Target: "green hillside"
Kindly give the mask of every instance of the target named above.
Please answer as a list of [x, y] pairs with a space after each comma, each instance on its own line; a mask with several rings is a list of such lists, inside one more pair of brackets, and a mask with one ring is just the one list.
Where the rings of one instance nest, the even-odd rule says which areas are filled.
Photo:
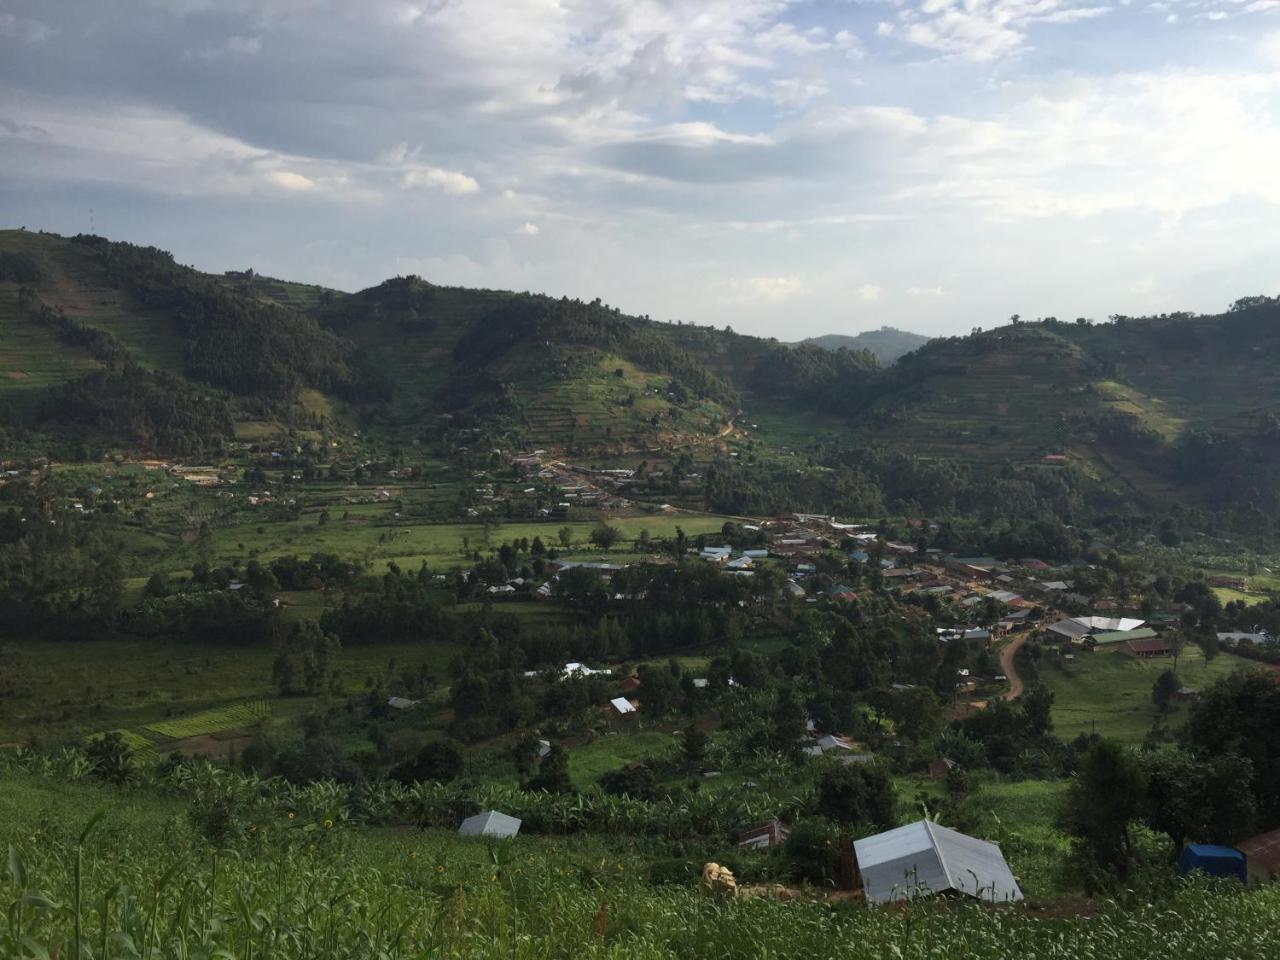
[[[443, 286], [404, 276], [353, 294], [237, 272], [214, 277], [177, 264], [163, 251], [85, 237], [0, 231], [0, 398], [10, 451], [72, 459], [113, 449], [141, 455], [208, 456], [233, 444], [292, 434], [324, 444], [362, 434], [395, 445], [426, 444], [440, 457], [473, 456], [483, 451], [542, 448], [569, 457], [665, 457], [686, 449], [704, 464], [734, 453], [767, 469], [785, 469], [792, 458], [867, 472], [893, 502], [946, 505], [907, 484], [888, 489], [884, 456], [902, 456], [974, 477], [1002, 474], [1043, 490], [1064, 483], [1078, 503], [1095, 510], [1163, 511], [1172, 503], [1239, 513], [1280, 508], [1280, 374], [1271, 360], [1280, 344], [1279, 305], [1264, 298], [1241, 302], [1225, 315], [1116, 318], [1113, 323], [1021, 323], [967, 336], [933, 340], [884, 368], [868, 350], [831, 350], [628, 316], [599, 302]], [[805, 502], [816, 509], [849, 510], [837, 497], [816, 494]]]

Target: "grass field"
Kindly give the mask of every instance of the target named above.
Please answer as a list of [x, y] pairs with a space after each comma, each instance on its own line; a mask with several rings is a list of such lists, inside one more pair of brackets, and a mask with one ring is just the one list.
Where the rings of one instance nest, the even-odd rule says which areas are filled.
[[[396, 506], [388, 505], [357, 505], [345, 509], [349, 516], [320, 526], [313, 517], [292, 521], [243, 522], [214, 531], [214, 545], [217, 557], [227, 559], [254, 556], [264, 559], [290, 554], [307, 555], [317, 552], [334, 552], [345, 556], [369, 554], [380, 560], [394, 560], [403, 567], [421, 562], [444, 569], [469, 564], [467, 551], [482, 551], [514, 540], [540, 537], [547, 546], [559, 549], [558, 531], [568, 526], [576, 550], [587, 546], [595, 521], [503, 522], [490, 529], [487, 541], [483, 523], [437, 523], [395, 522]], [[646, 529], [653, 538], [674, 537], [677, 526], [690, 536], [720, 531], [727, 518], [711, 514], [665, 513], [660, 514], [609, 516], [606, 521], [621, 530], [625, 540], [633, 540]]]
[[677, 739], [671, 734], [654, 731], [645, 732], [606, 734], [587, 744], [575, 748], [570, 752], [569, 763], [570, 775], [574, 785], [580, 789], [593, 785], [603, 773], [655, 756], [670, 752]]
[[[273, 723], [284, 722], [312, 708], [316, 700], [308, 697], [280, 698], [271, 683], [272, 663], [277, 654], [275, 650], [187, 644], [168, 644], [157, 639], [51, 642], [30, 641], [7, 643], [5, 667], [20, 679], [20, 693], [0, 704], [0, 744], [35, 738], [43, 744], [75, 739], [106, 729], [127, 729], [141, 733], [157, 725], [185, 732], [165, 734], [174, 738], [197, 734], [185, 731], [188, 724], [205, 725], [229, 718], [231, 709], [243, 718], [246, 701], [263, 702], [269, 709]], [[384, 676], [424, 662], [432, 673], [442, 677], [459, 650], [444, 645], [386, 644], [341, 649], [333, 659], [347, 693], [355, 695]]]
[[[1052, 713], [1056, 734], [1066, 740], [1080, 734], [1093, 733], [1129, 741], [1140, 741], [1159, 715], [1151, 699], [1152, 687], [1158, 675], [1173, 665], [1170, 658], [1140, 660], [1117, 650], [1101, 651], [1076, 654], [1073, 663], [1058, 662], [1056, 657], [1045, 656], [1041, 662], [1041, 676], [1056, 698]], [[1198, 648], [1188, 646], [1178, 660], [1178, 674], [1184, 686], [1200, 689], [1240, 667], [1257, 667], [1255, 663], [1224, 653], [1207, 664]], [[1185, 706], [1180, 706], [1170, 715], [1169, 722], [1176, 725], [1185, 714]]]
[[268, 704], [263, 701], [252, 701], [207, 710], [181, 718], [150, 724], [145, 729], [163, 736], [178, 739], [250, 727], [266, 718], [270, 711]]

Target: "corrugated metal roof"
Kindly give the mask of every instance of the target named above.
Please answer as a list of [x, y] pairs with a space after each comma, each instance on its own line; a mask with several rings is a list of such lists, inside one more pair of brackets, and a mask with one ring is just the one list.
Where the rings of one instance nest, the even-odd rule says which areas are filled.
[[1092, 639], [1095, 644], [1102, 645], [1113, 644], [1133, 640], [1151, 639], [1157, 637], [1156, 631], [1150, 628], [1140, 628], [1129, 631], [1119, 630], [1103, 632], [1093, 635]]
[[867, 901], [880, 903], [953, 890], [986, 900], [1000, 902], [1022, 899], [1022, 894], [998, 846], [943, 827], [925, 819], [872, 837], [856, 841], [854, 847]]
[[494, 810], [489, 810], [465, 819], [460, 826], [458, 834], [466, 836], [487, 836], [503, 838], [514, 837], [518, 832], [522, 824], [521, 820]]
[[1237, 849], [1244, 853], [1251, 867], [1260, 866], [1271, 872], [1280, 869], [1280, 828], [1270, 832], [1253, 837], [1238, 844]]

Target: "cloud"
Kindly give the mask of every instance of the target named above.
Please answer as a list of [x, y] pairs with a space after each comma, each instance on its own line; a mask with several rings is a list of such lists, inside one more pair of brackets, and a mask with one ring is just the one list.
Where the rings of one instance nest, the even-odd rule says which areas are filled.
[[463, 173], [429, 166], [418, 166], [403, 173], [400, 178], [401, 185], [407, 189], [423, 188], [440, 190], [451, 196], [461, 196], [478, 192], [480, 186], [475, 179]]
[[[905, 8], [900, 15], [904, 28], [898, 33], [908, 42], [959, 59], [982, 63], [1019, 53], [1024, 49], [1029, 31], [1036, 25], [1068, 24], [1103, 16], [1112, 10], [1109, 6], [1083, 6], [1069, 0], [924, 0], [917, 5]], [[892, 25], [882, 35], [894, 33]]]
[[[5, 219], [79, 229], [82, 208], [120, 202], [137, 240], [170, 242], [189, 222], [209, 224], [178, 253], [201, 264], [224, 232], [246, 251], [259, 244], [284, 275], [307, 278], [340, 269], [354, 282], [375, 283], [403, 258], [437, 266], [453, 281], [594, 295], [644, 313], [767, 327], [801, 299], [805, 315], [786, 322], [836, 326], [862, 287], [880, 290], [876, 318], [903, 324], [927, 314], [944, 286], [947, 316], [1104, 314], [1123, 309], [1134, 277], [1153, 275], [1172, 306], [1183, 289], [1226, 303], [1237, 286], [1261, 289], [1280, 253], [1280, 183], [1272, 170], [1280, 145], [1280, 36], [1263, 32], [1280, 0], [1161, 0], [1160, 7], [1095, 0], [937, 0], [820, 4], [767, 0], [467, 0], [150, 0], [89, 4], [68, 0], [10, 0], [0, 18], [0, 193]], [[368, 241], [335, 245], [329, 263], [311, 253], [323, 236], [349, 237], [357, 228]], [[306, 246], [279, 232], [305, 222]], [[1150, 31], [1176, 12], [1179, 28]]]
[[764, 50], [782, 52], [795, 55], [813, 54], [831, 48], [832, 44], [826, 37], [823, 29], [818, 27], [802, 32], [793, 24], [786, 22], [778, 22], [755, 35], [754, 40], [756, 46]]
[[20, 18], [12, 14], [0, 14], [0, 37], [17, 39], [27, 44], [37, 44], [49, 39], [58, 32], [55, 28], [39, 20], [30, 18]]
[[208, 47], [201, 51], [200, 56], [206, 60], [217, 60], [227, 58], [254, 56], [260, 54], [262, 49], [262, 35], [232, 35], [221, 43]]
[[879, 285], [872, 283], [866, 283], [859, 286], [856, 291], [857, 298], [864, 302], [874, 302], [880, 299], [883, 291]]
[[526, 236], [537, 236], [540, 232], [540, 228], [535, 224], [531, 222], [526, 222], [517, 228], [515, 233]]
[[907, 288], [907, 293], [910, 297], [929, 299], [940, 299], [946, 294], [941, 286], [924, 287], [918, 286], [912, 286]]
[[296, 192], [306, 192], [316, 190], [319, 186], [317, 182], [305, 176], [289, 170], [273, 170], [266, 173], [266, 179], [286, 190]]
[[773, 304], [792, 299], [805, 291], [805, 285], [800, 278], [793, 276], [758, 276], [747, 278], [723, 281], [713, 284], [714, 293], [733, 303], [763, 302]]
[[[1260, 41], [1258, 47], [1260, 52], [1264, 58], [1280, 66], [1280, 29], [1265, 35]], [[1280, 6], [1280, 0], [1276, 1]]]

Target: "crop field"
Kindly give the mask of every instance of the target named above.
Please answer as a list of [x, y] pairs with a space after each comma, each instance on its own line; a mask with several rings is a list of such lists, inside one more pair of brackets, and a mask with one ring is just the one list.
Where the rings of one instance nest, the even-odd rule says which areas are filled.
[[[1055, 696], [1052, 714], [1056, 735], [1069, 740], [1077, 735], [1093, 733], [1128, 741], [1141, 741], [1158, 717], [1158, 712], [1151, 699], [1152, 686], [1160, 672], [1173, 666], [1171, 658], [1140, 660], [1117, 650], [1077, 653], [1073, 662], [1058, 662], [1057, 658], [1046, 655], [1041, 661], [1041, 677]], [[1257, 664], [1223, 652], [1207, 664], [1199, 649], [1189, 645], [1179, 657], [1177, 671], [1182, 684], [1198, 690], [1239, 668], [1256, 668]], [[1176, 725], [1182, 708], [1176, 708], [1168, 721]]]
[[181, 718], [149, 724], [145, 729], [166, 737], [178, 739], [250, 727], [264, 720], [270, 713], [269, 705], [261, 700], [206, 710]]
[[1038, 903], [994, 909], [960, 901], [939, 900], [893, 910], [869, 909], [857, 900], [829, 903], [816, 888], [789, 903], [766, 899], [723, 900], [700, 892], [690, 883], [649, 883], [645, 846], [631, 836], [590, 837], [520, 836], [506, 843], [460, 838], [447, 829], [407, 832], [345, 825], [340, 816], [321, 813], [263, 821], [255, 845], [218, 855], [194, 828], [180, 800], [9, 775], [0, 794], [0, 842], [13, 850], [0, 877], [0, 900], [17, 905], [0, 931], [0, 954], [17, 957], [64, 956], [181, 958], [199, 956], [295, 958], [377, 956], [392, 960], [423, 957], [527, 960], [566, 957], [641, 960], [741, 960], [798, 956], [920, 960], [945, 954], [979, 960], [1103, 957], [1113, 960], [1271, 960], [1280, 954], [1274, 935], [1280, 887], [1244, 890], [1200, 882], [1084, 909]]
[[154, 756], [156, 752], [154, 743], [146, 737], [136, 732], [126, 729], [119, 729], [112, 731], [101, 731], [88, 736], [84, 739], [88, 741], [102, 735], [113, 733], [119, 736], [121, 740], [129, 750], [144, 757]]

